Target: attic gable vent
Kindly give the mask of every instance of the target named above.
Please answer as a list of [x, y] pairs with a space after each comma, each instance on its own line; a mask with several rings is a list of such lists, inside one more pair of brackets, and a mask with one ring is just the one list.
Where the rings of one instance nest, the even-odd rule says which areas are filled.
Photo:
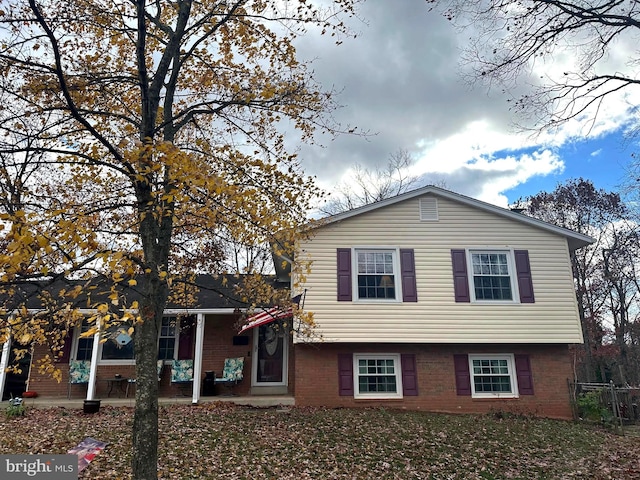
[[420, 221], [438, 221], [438, 210], [437, 199], [432, 197], [420, 199]]

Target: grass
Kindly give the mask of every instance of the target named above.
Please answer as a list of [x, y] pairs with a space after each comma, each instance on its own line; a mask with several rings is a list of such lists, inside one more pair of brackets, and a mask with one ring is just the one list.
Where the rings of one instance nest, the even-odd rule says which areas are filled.
[[[176, 405], [161, 407], [159, 479], [424, 479], [640, 479], [640, 438], [618, 436], [596, 427], [567, 422], [509, 416], [502, 418], [495, 415], [449, 415], [376, 409], [253, 409], [225, 404], [208, 404], [201, 406]], [[98, 414], [86, 415], [81, 411], [61, 408], [28, 410], [25, 417], [0, 419], [0, 454], [19, 453], [64, 453], [88, 436], [110, 443], [80, 476], [86, 479], [130, 479], [132, 409], [124, 407], [103, 407]]]

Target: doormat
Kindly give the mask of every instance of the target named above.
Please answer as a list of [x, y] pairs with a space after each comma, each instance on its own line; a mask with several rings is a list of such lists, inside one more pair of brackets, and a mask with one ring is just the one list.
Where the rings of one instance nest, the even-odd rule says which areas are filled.
[[90, 437], [87, 437], [77, 446], [68, 451], [68, 454], [74, 454], [78, 456], [78, 473], [85, 469], [98, 453], [99, 453], [109, 444], [94, 439]]

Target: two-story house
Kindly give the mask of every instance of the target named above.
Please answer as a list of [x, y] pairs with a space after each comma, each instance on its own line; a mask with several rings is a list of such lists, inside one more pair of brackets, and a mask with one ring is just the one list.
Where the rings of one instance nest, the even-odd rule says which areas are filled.
[[[502, 410], [562, 418], [571, 417], [567, 378], [573, 378], [573, 362], [567, 345], [583, 342], [570, 262], [571, 252], [592, 242], [591, 238], [520, 214], [435, 187], [427, 187], [325, 219], [314, 228], [313, 234], [299, 245], [297, 260], [313, 262], [305, 280], [304, 309], [313, 312], [316, 326], [313, 336], [304, 338], [287, 334], [291, 321], [269, 314], [269, 307], [258, 310], [259, 325], [246, 329], [240, 329], [242, 303], [233, 303], [219, 279], [204, 276], [195, 309], [169, 304], [160, 331], [159, 358], [165, 365], [159, 377], [161, 395], [175, 395], [177, 391], [170, 378], [169, 366], [174, 359], [193, 359], [193, 390], [187, 393], [198, 403], [205, 371], [221, 371], [225, 357], [244, 357], [244, 378], [233, 391], [241, 396], [275, 395], [294, 396], [296, 406], [373, 406], [462, 413]], [[48, 397], [109, 397], [114, 375], [132, 378], [135, 361], [131, 343], [110, 340], [99, 344], [77, 327], [70, 333], [58, 365], [64, 373], [61, 384], [31, 367], [17, 392], [28, 388]], [[94, 385], [68, 387], [68, 363], [88, 359], [97, 370]], [[7, 375], [1, 375], [9, 361], [9, 342], [4, 344], [0, 361], [0, 393]], [[289, 272], [280, 259], [275, 263], [279, 279], [289, 281]], [[38, 347], [33, 353], [33, 363], [48, 352]], [[37, 302], [27, 308], [41, 308]]]
[[305, 309], [314, 312], [318, 339], [295, 339], [295, 404], [341, 407], [378, 406], [448, 412], [482, 412], [502, 410], [562, 418], [571, 417], [567, 379], [574, 377], [568, 345], [583, 342], [574, 289], [570, 253], [594, 241], [589, 237], [517, 213], [435, 187], [429, 186], [328, 218], [317, 227], [310, 238], [300, 244], [299, 255], [313, 263], [306, 281]]

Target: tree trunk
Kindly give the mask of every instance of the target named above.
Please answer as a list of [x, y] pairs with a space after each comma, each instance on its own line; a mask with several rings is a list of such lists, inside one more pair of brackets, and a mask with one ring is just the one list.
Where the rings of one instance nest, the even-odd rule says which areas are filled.
[[[157, 365], [159, 324], [161, 320], [164, 308], [161, 285], [157, 284], [152, 290], [156, 290], [142, 300], [141, 311], [144, 321], [136, 326], [135, 336], [136, 368], [136, 388], [133, 433], [133, 458], [132, 462], [133, 477], [137, 480], [157, 480], [158, 446], [158, 384], [156, 364]], [[150, 302], [150, 298], [155, 298], [158, 302]]]
[[592, 346], [591, 329], [587, 323], [585, 316], [584, 306], [580, 297], [577, 302], [584, 343], [583, 343], [582, 347], [584, 354], [584, 366], [585, 378], [581, 379], [587, 382], [593, 382], [595, 377]]

